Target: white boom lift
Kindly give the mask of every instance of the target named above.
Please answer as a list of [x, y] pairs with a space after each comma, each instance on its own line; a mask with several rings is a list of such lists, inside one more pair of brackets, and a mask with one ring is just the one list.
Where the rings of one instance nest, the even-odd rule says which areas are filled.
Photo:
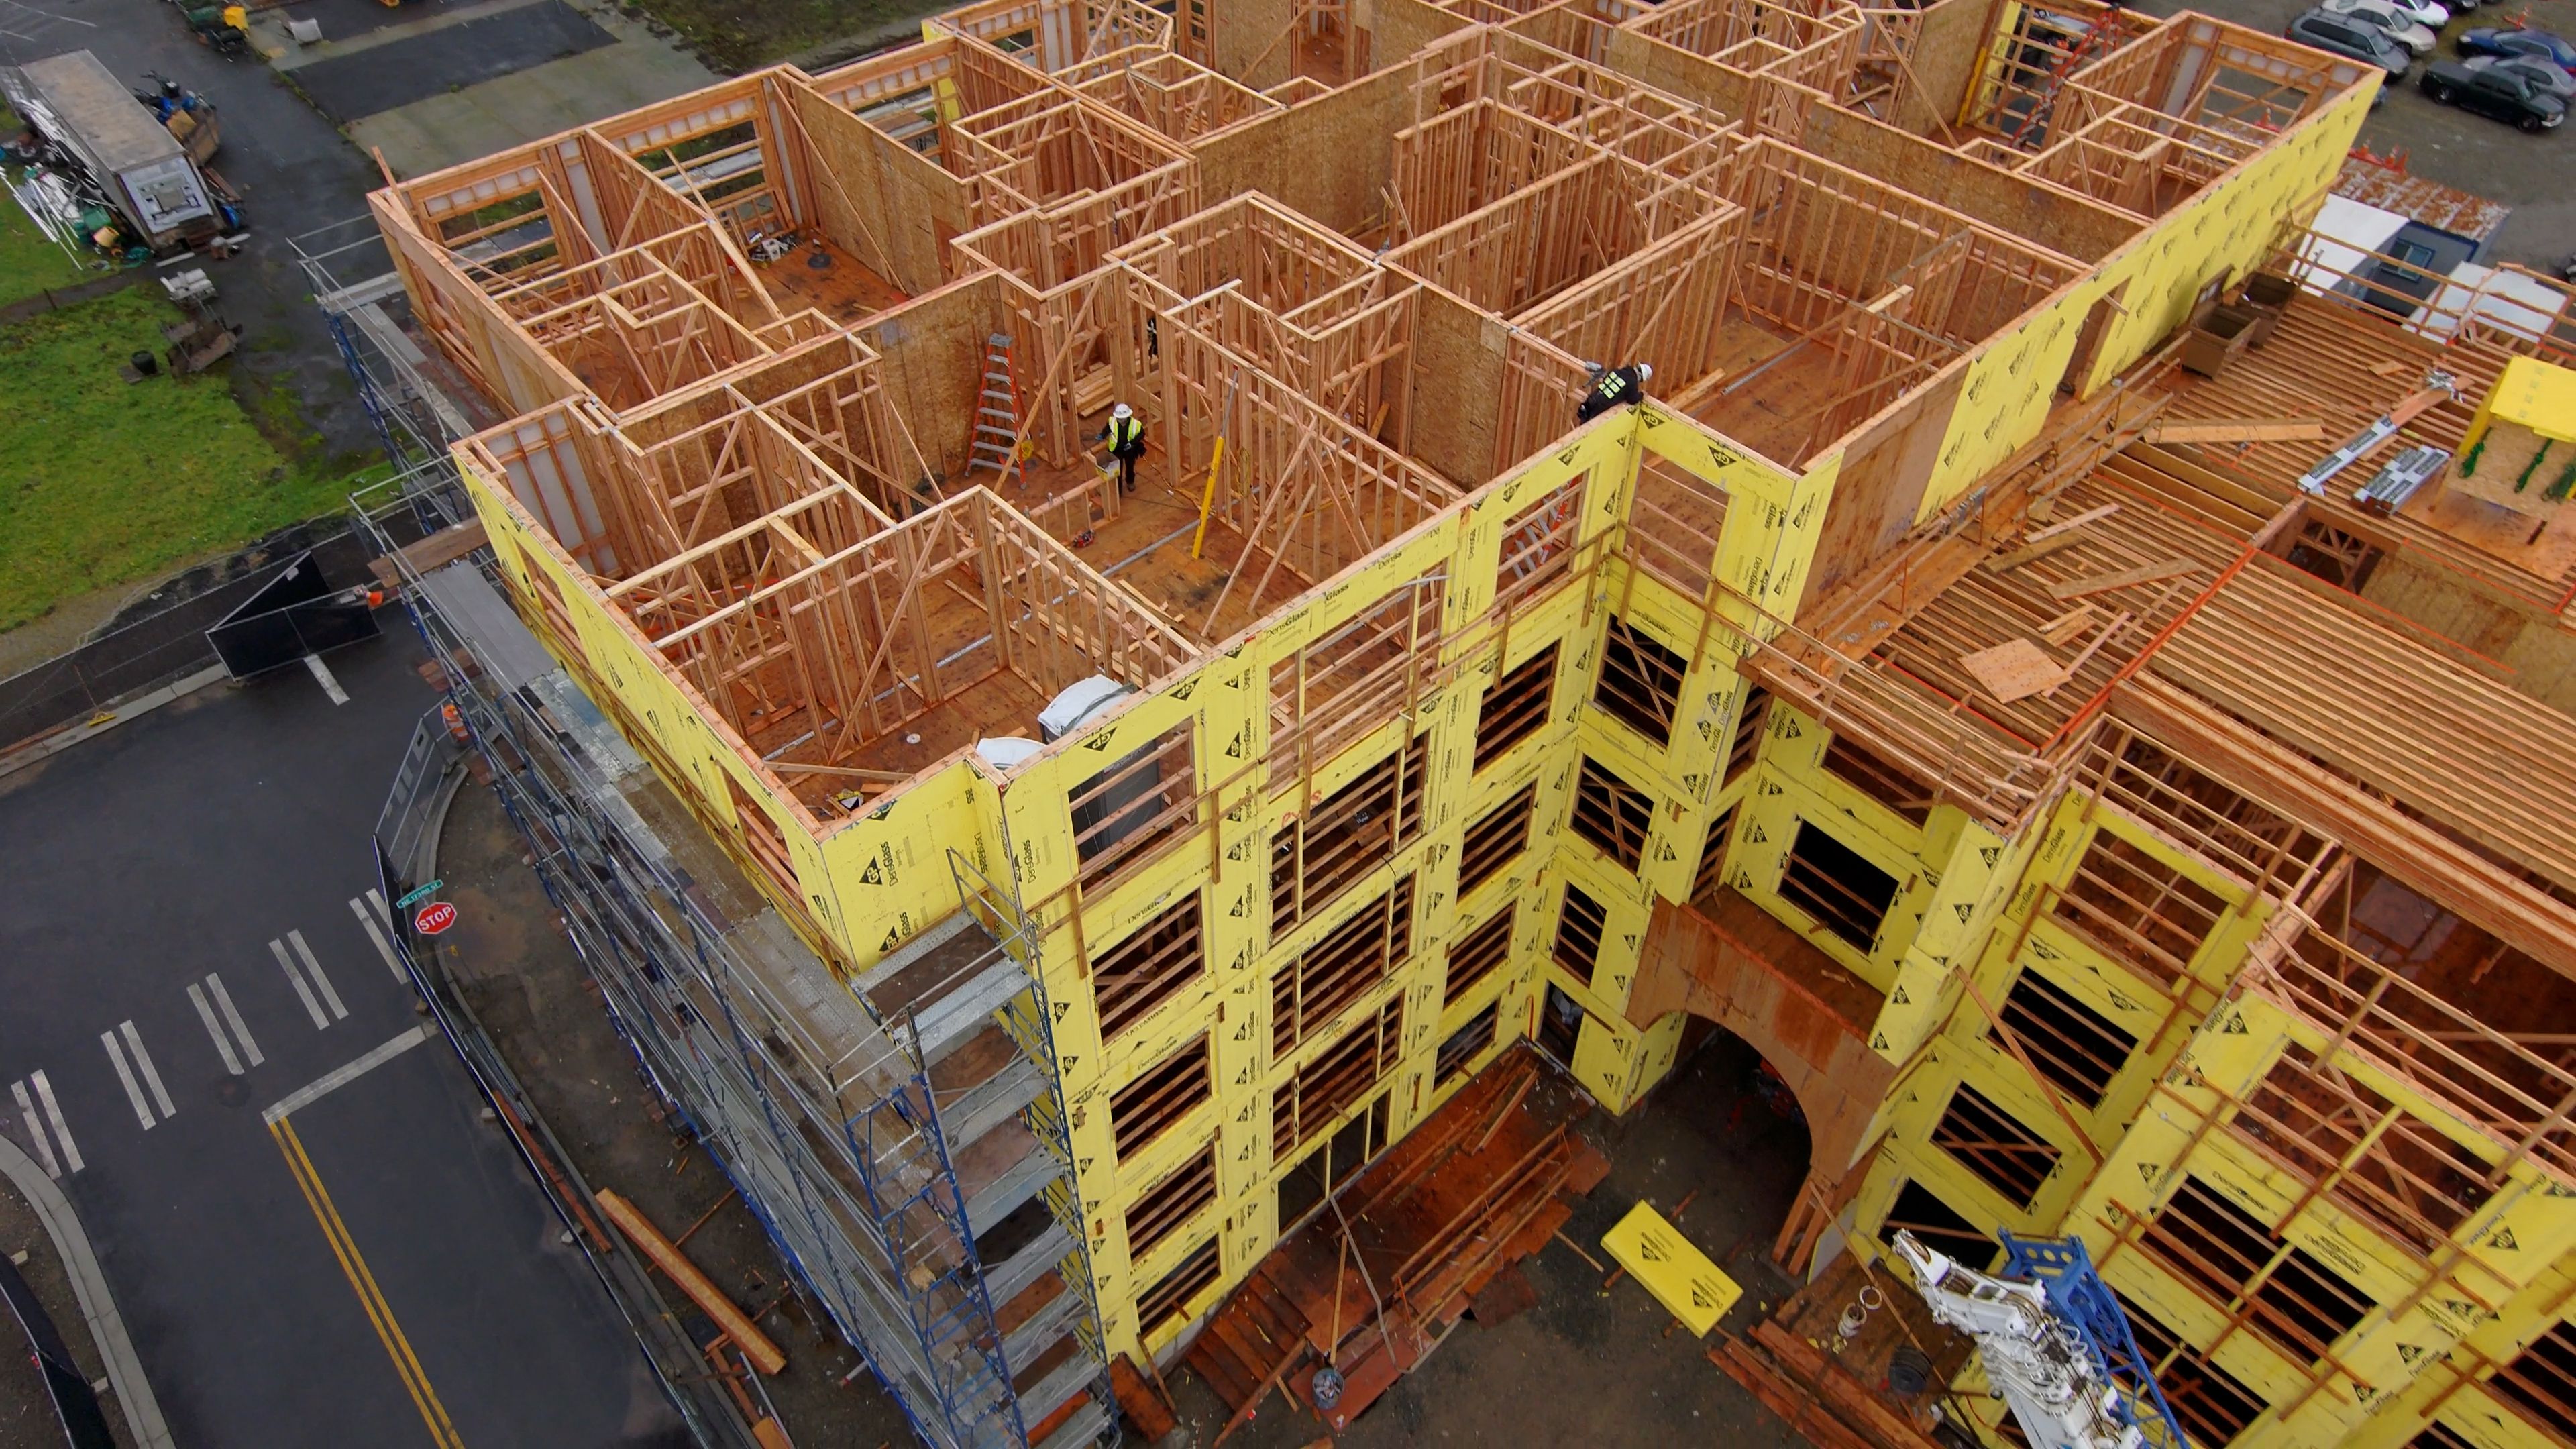
[[1894, 1244], [1936, 1320], [1973, 1338], [1990, 1380], [2034, 1449], [2189, 1449], [2182, 1431], [2135, 1346], [2125, 1313], [2094, 1271], [2080, 1239], [2041, 1240], [2002, 1235], [2008, 1255], [2003, 1277], [1968, 1268], [1899, 1231]]

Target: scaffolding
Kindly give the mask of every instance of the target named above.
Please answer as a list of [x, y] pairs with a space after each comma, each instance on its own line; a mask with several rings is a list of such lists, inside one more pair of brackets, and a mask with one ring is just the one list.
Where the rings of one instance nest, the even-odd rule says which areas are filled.
[[[1115, 1420], [1069, 1160], [1043, 987], [1033, 970], [1030, 930], [1011, 896], [959, 857], [948, 862], [959, 908], [945, 924], [881, 963], [869, 989], [847, 994], [813, 990], [822, 971], [771, 911], [737, 920], [715, 902], [759, 899], [738, 877], [724, 890], [722, 857], [690, 847], [676, 804], [559, 669], [514, 681], [495, 658], [508, 644], [469, 633], [439, 600], [495, 588], [486, 564], [448, 563], [452, 577], [406, 575], [404, 601], [445, 674], [448, 691], [618, 1027], [658, 1093], [705, 1139], [791, 1269], [863, 1355], [925, 1442], [968, 1449], [1027, 1444], [1042, 1423], [1048, 1444], [1093, 1443]], [[452, 484], [416, 486], [358, 512], [390, 558], [404, 559], [403, 542], [458, 523], [463, 496]], [[997, 1311], [1036, 1295], [1004, 1331]]]

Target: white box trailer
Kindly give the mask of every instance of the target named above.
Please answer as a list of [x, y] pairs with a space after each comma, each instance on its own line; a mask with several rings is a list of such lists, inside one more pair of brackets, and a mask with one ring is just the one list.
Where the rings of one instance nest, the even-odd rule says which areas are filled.
[[179, 142], [91, 52], [84, 50], [0, 70], [0, 87], [21, 118], [78, 162], [111, 207], [147, 246], [157, 252], [221, 231], [222, 222], [211, 189]]

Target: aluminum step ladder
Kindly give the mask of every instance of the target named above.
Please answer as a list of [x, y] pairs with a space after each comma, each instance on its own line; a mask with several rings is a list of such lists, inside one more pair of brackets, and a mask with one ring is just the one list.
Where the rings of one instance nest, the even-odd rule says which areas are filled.
[[968, 468], [969, 477], [979, 469], [992, 469], [1002, 479], [1009, 479], [1024, 487], [1023, 444], [1019, 421], [1019, 401], [1011, 337], [1007, 334], [989, 334], [988, 353], [983, 370]]

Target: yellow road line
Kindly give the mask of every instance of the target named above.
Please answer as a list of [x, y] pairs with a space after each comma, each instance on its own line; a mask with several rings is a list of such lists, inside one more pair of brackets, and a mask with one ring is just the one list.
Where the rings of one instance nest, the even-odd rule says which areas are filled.
[[322, 1183], [289, 1120], [281, 1117], [269, 1125], [287, 1163], [407, 1390], [439, 1449], [463, 1449], [462, 1442]]

